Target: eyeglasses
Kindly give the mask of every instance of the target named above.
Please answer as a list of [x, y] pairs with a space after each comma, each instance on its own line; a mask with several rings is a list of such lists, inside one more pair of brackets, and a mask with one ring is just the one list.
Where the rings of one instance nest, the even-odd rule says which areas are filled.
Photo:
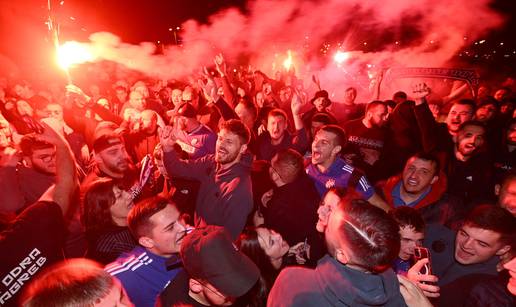
[[34, 157], [37, 159], [39, 159], [46, 163], [50, 162], [55, 158], [56, 154], [54, 153], [52, 154], [48, 154]]

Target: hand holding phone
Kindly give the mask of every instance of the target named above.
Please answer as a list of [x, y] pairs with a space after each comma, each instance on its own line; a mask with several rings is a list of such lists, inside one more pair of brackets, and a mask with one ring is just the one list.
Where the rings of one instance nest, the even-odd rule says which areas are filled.
[[438, 280], [437, 276], [432, 275], [429, 254], [427, 249], [423, 247], [423, 250], [419, 249], [419, 250], [415, 252], [414, 258], [416, 259], [416, 263], [411, 267], [407, 273], [407, 278], [416, 284], [423, 292], [427, 297], [438, 297], [440, 289], [436, 284]]
[[424, 258], [428, 259], [428, 262], [424, 263], [420, 271], [421, 274], [428, 275], [432, 275], [431, 262], [430, 258], [430, 254], [427, 248], [423, 247], [415, 247], [414, 254], [415, 263], [416, 262]]

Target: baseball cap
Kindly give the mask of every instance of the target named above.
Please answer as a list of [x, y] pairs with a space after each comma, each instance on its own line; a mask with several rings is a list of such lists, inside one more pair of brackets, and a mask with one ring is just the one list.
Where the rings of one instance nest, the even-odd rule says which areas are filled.
[[94, 139], [98, 139], [99, 138], [103, 135], [110, 134], [116, 134], [117, 129], [119, 129], [119, 125], [110, 121], [102, 121], [97, 124], [97, 125], [94, 132]]
[[124, 144], [122, 137], [116, 134], [103, 134], [98, 137], [95, 140], [93, 144], [93, 148], [96, 153], [98, 153], [110, 147], [120, 144]]
[[197, 113], [194, 107], [189, 103], [184, 103], [178, 107], [177, 115], [182, 116], [189, 118], [196, 118], [197, 114]]
[[239, 297], [245, 294], [252, 288], [259, 278], [260, 272], [258, 268], [247, 256], [240, 252], [232, 242], [229, 232], [224, 228], [220, 226], [209, 225], [194, 230], [193, 232], [186, 236], [181, 245], [180, 253], [184, 267], [191, 278], [209, 283], [222, 293], [228, 296], [235, 297]]

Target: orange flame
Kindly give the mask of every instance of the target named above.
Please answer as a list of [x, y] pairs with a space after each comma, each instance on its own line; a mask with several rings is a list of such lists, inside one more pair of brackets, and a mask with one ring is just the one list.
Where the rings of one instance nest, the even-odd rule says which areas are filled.
[[289, 71], [293, 63], [292, 57], [291, 50], [288, 50], [288, 57], [284, 60], [283, 65], [287, 71]]
[[69, 68], [73, 65], [79, 64], [95, 60], [94, 57], [90, 49], [87, 45], [72, 41], [69, 41], [58, 47], [57, 52], [57, 62], [60, 67], [65, 70]]

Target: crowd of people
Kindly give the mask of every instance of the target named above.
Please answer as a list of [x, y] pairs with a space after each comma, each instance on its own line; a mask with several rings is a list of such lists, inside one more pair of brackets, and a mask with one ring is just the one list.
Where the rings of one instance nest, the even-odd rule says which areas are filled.
[[324, 88], [311, 94], [291, 71], [272, 78], [260, 71], [232, 73], [222, 55], [215, 56], [213, 69], [187, 81], [163, 81], [137, 75], [113, 76], [106, 74], [78, 86], [33, 85], [25, 81], [0, 79], [0, 280], [0, 305], [13, 306], [485, 306], [513, 306], [516, 302], [516, 170], [516, 86], [511, 77], [502, 84], [483, 83], [472, 98], [462, 94], [429, 99], [433, 89], [421, 81], [409, 92], [394, 92], [391, 100], [356, 101], [358, 89], [347, 87], [342, 102], [332, 101]]

